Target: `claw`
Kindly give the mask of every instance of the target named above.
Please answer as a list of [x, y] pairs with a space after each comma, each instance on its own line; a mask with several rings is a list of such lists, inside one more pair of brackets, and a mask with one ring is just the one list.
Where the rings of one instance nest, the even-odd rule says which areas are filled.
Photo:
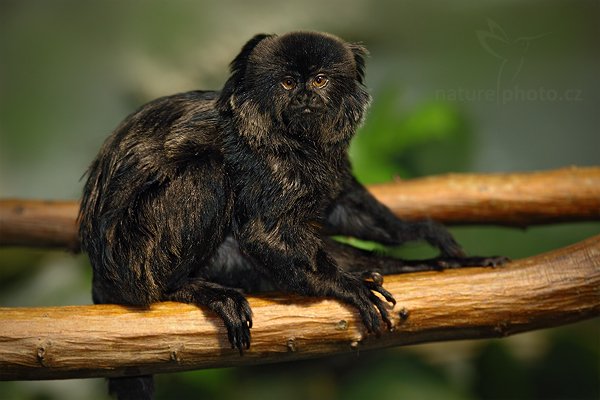
[[363, 281], [368, 282], [372, 282], [378, 285], [382, 285], [384, 280], [383, 276], [378, 272], [372, 271], [366, 271], [361, 274], [361, 277]]
[[382, 318], [386, 324], [388, 329], [390, 332], [394, 330], [394, 327], [392, 322], [388, 317], [386, 311], [386, 316], [383, 316], [382, 314]]
[[391, 293], [382, 287], [381, 287], [376, 291], [379, 293], [390, 303], [392, 303], [392, 305], [396, 305], [396, 301]]

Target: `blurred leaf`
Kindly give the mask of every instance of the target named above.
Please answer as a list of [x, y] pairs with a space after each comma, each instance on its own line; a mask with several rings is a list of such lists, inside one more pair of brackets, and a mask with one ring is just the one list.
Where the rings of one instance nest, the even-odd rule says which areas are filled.
[[600, 361], [599, 342], [600, 332], [597, 321], [590, 321], [586, 327], [577, 330], [565, 328], [557, 331], [552, 346], [542, 359], [537, 363], [533, 373], [532, 381], [535, 382], [536, 398], [541, 399], [596, 399], [600, 398]]
[[233, 386], [230, 384], [234, 379], [233, 374], [234, 370], [230, 368], [221, 368], [217, 369], [206, 369], [198, 371], [193, 371], [174, 374], [165, 374], [156, 376], [156, 399], [190, 399], [195, 398], [222, 399], [231, 398]]
[[36, 249], [10, 248], [0, 248], [0, 290], [4, 292], [8, 288], [24, 280], [28, 279], [35, 270], [39, 268], [40, 261], [45, 257], [47, 251]]
[[353, 142], [350, 153], [356, 175], [362, 183], [375, 183], [388, 181], [399, 175], [408, 177], [460, 170], [464, 170], [468, 164], [471, 142], [466, 123], [460, 113], [451, 105], [435, 102], [425, 103], [406, 113], [399, 112], [396, 105], [400, 96], [394, 89], [387, 89], [378, 94], [364, 125], [360, 130]]
[[425, 363], [422, 359], [409, 354], [396, 352], [393, 356], [380, 359], [375, 362], [371, 362], [369, 366], [355, 371], [354, 376], [350, 376], [343, 388], [340, 399], [375, 399], [382, 400], [409, 399], [413, 400], [442, 399], [448, 400], [469, 398], [467, 394], [457, 387], [438, 369]]
[[497, 341], [490, 341], [484, 348], [475, 362], [474, 392], [482, 399], [524, 399], [531, 398], [531, 386], [524, 367], [507, 349], [504, 344]]

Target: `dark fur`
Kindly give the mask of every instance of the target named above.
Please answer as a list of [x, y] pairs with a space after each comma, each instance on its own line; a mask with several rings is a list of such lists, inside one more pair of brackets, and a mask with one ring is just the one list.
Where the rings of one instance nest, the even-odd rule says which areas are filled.
[[[392, 328], [384, 302], [374, 294], [378, 292], [393, 304], [394, 298], [382, 287], [378, 276], [363, 271], [376, 269], [399, 272], [438, 268], [442, 263], [408, 263], [357, 250], [328, 239], [328, 235], [348, 235], [396, 246], [410, 240], [425, 240], [440, 249], [444, 257], [463, 257], [461, 248], [444, 228], [432, 222], [408, 223], [395, 218], [387, 208], [376, 201], [352, 176], [347, 155], [348, 145], [371, 99], [363, 86], [365, 49], [325, 34], [300, 32], [281, 36], [259, 35], [249, 41], [231, 64], [231, 75], [221, 92], [189, 92], [155, 100], [128, 117], [107, 140], [89, 170], [79, 215], [81, 247], [88, 253], [94, 270], [93, 302], [145, 306], [165, 299], [206, 306], [223, 318], [231, 345], [241, 352], [250, 346], [251, 311], [245, 297], [231, 286], [255, 291], [267, 284], [287, 292], [336, 298], [357, 308], [368, 331], [379, 333], [382, 321]], [[111, 379], [110, 390], [123, 399], [151, 397], [152, 377]], [[310, 81], [318, 74], [324, 74], [329, 81], [324, 88], [312, 87]], [[286, 90], [281, 83], [287, 76], [298, 82], [292, 90]]]

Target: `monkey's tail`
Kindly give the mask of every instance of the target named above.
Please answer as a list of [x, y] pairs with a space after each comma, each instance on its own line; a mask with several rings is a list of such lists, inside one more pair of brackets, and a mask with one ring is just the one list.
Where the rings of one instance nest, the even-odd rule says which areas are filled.
[[118, 378], [109, 378], [108, 381], [109, 393], [118, 400], [152, 400], [154, 392], [154, 381], [152, 375], [147, 375], [143, 376]]

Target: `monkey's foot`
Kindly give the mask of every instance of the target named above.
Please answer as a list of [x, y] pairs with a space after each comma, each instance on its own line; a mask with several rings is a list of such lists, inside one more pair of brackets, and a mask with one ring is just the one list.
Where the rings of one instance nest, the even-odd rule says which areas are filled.
[[378, 270], [385, 275], [411, 273], [429, 271], [441, 271], [447, 269], [453, 269], [471, 267], [495, 267], [500, 266], [510, 261], [508, 257], [501, 256], [483, 257], [459, 257], [439, 256], [439, 257], [427, 259], [410, 260], [387, 258], [379, 258]]
[[510, 261], [509, 257], [501, 256], [482, 257], [476, 256], [470, 257], [440, 257], [433, 259], [434, 265], [442, 269], [452, 269], [456, 268], [480, 266], [489, 267], [496, 267], [504, 264]]

